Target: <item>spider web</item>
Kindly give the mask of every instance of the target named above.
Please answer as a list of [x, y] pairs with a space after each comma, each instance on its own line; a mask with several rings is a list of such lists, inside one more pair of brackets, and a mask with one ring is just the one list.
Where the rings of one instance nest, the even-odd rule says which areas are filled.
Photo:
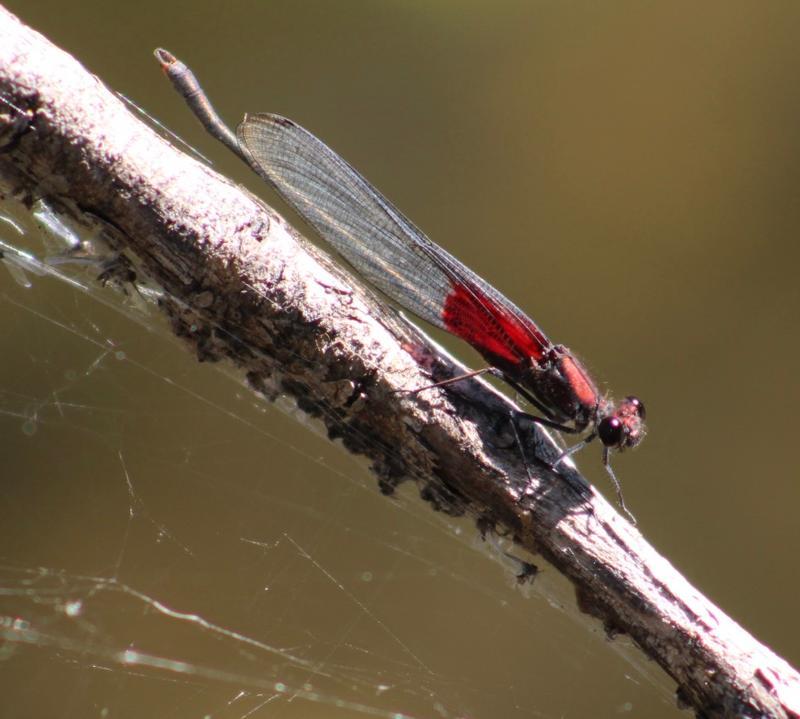
[[394, 499], [383, 498], [363, 466], [324, 439], [318, 427], [285, 398], [272, 406], [260, 401], [226, 367], [197, 364], [171, 336], [155, 306], [159, 289], [113, 282], [103, 289], [95, 278], [114, 265], [99, 237], [84, 237], [41, 201], [30, 216], [11, 206], [0, 206], [0, 298], [3, 307], [4, 367], [0, 398], [4, 460], [0, 565], [0, 686], [20, 715], [217, 717], [312, 716], [446, 717], [481, 716], [614, 716], [634, 710], [651, 716], [675, 714], [670, 683], [620, 640], [608, 645], [598, 625], [576, 612], [570, 587], [553, 571], [544, 571], [532, 585], [516, 582], [521, 565], [514, 548], [500, 537], [480, 538], [471, 521], [438, 517], [405, 485]]

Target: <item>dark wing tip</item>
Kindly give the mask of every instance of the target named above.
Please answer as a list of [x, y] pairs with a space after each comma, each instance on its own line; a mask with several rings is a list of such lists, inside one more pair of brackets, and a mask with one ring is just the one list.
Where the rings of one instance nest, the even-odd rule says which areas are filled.
[[285, 127], [295, 128], [299, 126], [293, 121], [289, 119], [282, 116], [276, 115], [270, 115], [269, 117], [271, 121], [275, 124]]
[[298, 124], [287, 118], [276, 114], [268, 113], [258, 113], [254, 114], [245, 114], [244, 118], [238, 128], [243, 128], [247, 126], [260, 125], [276, 125], [288, 128], [300, 128]]

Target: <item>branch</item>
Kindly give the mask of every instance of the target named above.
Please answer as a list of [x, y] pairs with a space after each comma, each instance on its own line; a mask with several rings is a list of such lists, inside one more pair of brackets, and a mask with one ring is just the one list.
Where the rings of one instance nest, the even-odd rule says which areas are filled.
[[677, 681], [680, 699], [707, 716], [800, 716], [800, 675], [707, 600], [569, 467], [557, 474], [547, 468], [560, 450], [537, 426], [514, 421], [515, 407], [480, 381], [463, 382], [415, 395], [398, 392], [462, 372], [459, 366], [299, 236], [282, 218], [236, 185], [174, 148], [131, 115], [114, 95], [70, 57], [0, 8], [0, 91], [9, 105], [0, 110], [0, 193], [30, 206], [41, 197], [90, 231], [99, 231], [128, 258], [137, 280], [159, 286], [163, 294], [158, 307], [201, 360], [229, 362], [258, 395], [271, 399], [283, 393], [292, 396], [303, 411], [323, 422], [331, 439], [341, 439], [348, 451], [368, 457], [382, 490], [388, 493], [402, 480], [416, 480], [423, 498], [439, 510], [478, 517], [482, 527], [508, 532], [521, 547], [543, 556], [574, 583], [581, 609], [601, 619], [609, 633], [626, 633]]

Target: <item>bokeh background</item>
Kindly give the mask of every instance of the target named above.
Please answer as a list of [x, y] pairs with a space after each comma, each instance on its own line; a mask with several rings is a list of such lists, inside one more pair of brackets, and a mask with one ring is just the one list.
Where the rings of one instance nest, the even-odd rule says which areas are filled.
[[[639, 395], [647, 404], [650, 434], [640, 449], [616, 460], [617, 471], [645, 536], [710, 598], [792, 664], [800, 663], [797, 616], [800, 486], [797, 469], [800, 182], [800, 4], [793, 2], [462, 2], [375, 1], [62, 3], [24, 0], [5, 5], [211, 158], [218, 169], [281, 205], [238, 161], [204, 135], [157, 68], [151, 50], [163, 45], [193, 66], [224, 117], [234, 124], [244, 112], [275, 111], [299, 121], [342, 153], [432, 237], [526, 308], [553, 338], [573, 348], [613, 393]], [[393, 500], [380, 496], [368, 472], [286, 407], [262, 406], [219, 367], [199, 365], [159, 323], [110, 291], [85, 294], [53, 279], [33, 277], [29, 288], [0, 267], [0, 455], [4, 460], [0, 498], [0, 620], [28, 629], [30, 642], [0, 644], [2, 716], [318, 717], [534, 717], [676, 716], [672, 682], [623, 639], [607, 642], [600, 626], [577, 612], [570, 588], [547, 565], [534, 587], [518, 589], [500, 551], [481, 542], [472, 524], [435, 517], [408, 486]], [[16, 217], [27, 229], [22, 237], [0, 222], [0, 239], [45, 255], [47, 247], [27, 217]], [[596, 452], [585, 451], [578, 464], [608, 496], [612, 495]], [[467, 346], [450, 343], [465, 362], [479, 363]]]

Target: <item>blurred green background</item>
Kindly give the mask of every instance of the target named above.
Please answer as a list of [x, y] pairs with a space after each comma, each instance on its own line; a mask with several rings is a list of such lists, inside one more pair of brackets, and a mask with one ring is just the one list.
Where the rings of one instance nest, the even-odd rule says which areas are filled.
[[[161, 74], [150, 53], [161, 45], [192, 65], [223, 116], [234, 124], [244, 112], [275, 111], [299, 121], [339, 151], [432, 237], [524, 307], [555, 340], [569, 345], [617, 397], [634, 392], [647, 404], [650, 434], [641, 448], [614, 463], [644, 535], [710, 598], [789, 662], [800, 664], [797, 618], [800, 485], [796, 469], [800, 284], [798, 280], [800, 76], [800, 4], [793, 2], [320, 2], [62, 3], [29, 0], [5, 5], [215, 161], [216, 168], [280, 204], [238, 161], [205, 136]], [[51, 279], [34, 278], [28, 290], [0, 270], [2, 373], [1, 614], [39, 631], [31, 645], [5, 644], [0, 674], [5, 716], [314, 717], [408, 714], [419, 717], [674, 717], [673, 683], [623, 639], [608, 643], [598, 624], [577, 613], [570, 588], [548, 566], [532, 588], [520, 591], [469, 522], [450, 522], [433, 515], [409, 486], [393, 501], [382, 497], [364, 468], [286, 412], [262, 405], [217, 368], [199, 364], [162, 330], [148, 331], [114, 309]], [[595, 451], [585, 451], [578, 464], [607, 496], [613, 496]], [[21, 240], [0, 224], [0, 237], [44, 253], [34, 231]], [[469, 348], [455, 341], [450, 347], [474, 366], [479, 362]], [[125, 666], [124, 649], [142, 653]]]

